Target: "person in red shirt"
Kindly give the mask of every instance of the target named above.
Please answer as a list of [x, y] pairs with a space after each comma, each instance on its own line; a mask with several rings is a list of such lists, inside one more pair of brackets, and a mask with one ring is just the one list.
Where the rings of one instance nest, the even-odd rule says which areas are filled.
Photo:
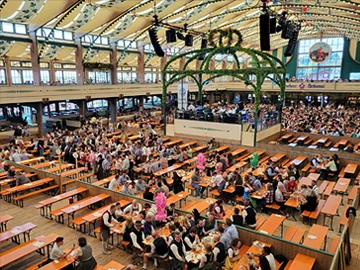
[[298, 187], [296, 180], [294, 176], [292, 176], [288, 182], [287, 187], [286, 186], [287, 191], [292, 193], [293, 192], [297, 190], [297, 185]]

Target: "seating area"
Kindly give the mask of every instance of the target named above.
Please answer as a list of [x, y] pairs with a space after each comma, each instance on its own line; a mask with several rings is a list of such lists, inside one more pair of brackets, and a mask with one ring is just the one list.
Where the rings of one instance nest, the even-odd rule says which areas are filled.
[[[58, 234], [50, 233], [46, 235], [37, 224], [45, 222], [49, 228], [55, 225], [66, 239], [69, 234], [93, 236], [87, 239], [97, 246], [101, 245], [101, 235], [100, 220], [103, 214], [112, 205], [119, 203], [122, 210], [131, 205], [133, 198], [122, 193], [125, 185], [119, 184], [109, 194], [107, 190], [115, 175], [115, 165], [110, 169], [110, 176], [97, 180], [93, 172], [89, 172], [86, 166], [75, 169], [68, 163], [62, 163], [60, 171], [58, 162], [36, 159], [36, 161], [29, 161], [27, 166], [46, 171], [52, 168], [51, 173], [61, 171], [62, 194], [54, 178], [37, 178], [37, 174], [30, 172], [25, 174], [32, 177], [31, 183], [9, 188], [10, 181], [6, 181], [6, 174], [1, 175], [3, 186], [1, 191], [2, 201], [11, 207], [20, 207], [39, 216], [36, 223], [28, 222], [18, 222], [10, 228], [7, 224], [16, 222], [11, 215], [0, 216], [1, 224], [0, 242], [13, 242], [16, 246], [4, 251], [4, 265], [17, 265], [17, 261], [31, 253], [39, 250], [38, 262], [26, 269], [37, 269], [43, 260], [42, 256], [50, 256], [45, 249], [51, 246]], [[255, 227], [251, 228], [266, 237], [274, 237], [332, 254], [336, 253], [340, 239], [339, 234], [348, 223], [346, 212], [357, 196], [358, 187], [353, 185], [358, 173], [358, 164], [346, 163], [335, 180], [321, 180], [317, 170], [310, 166], [310, 159], [307, 155], [289, 156], [285, 153], [269, 154], [263, 150], [253, 150], [245, 148], [232, 148], [226, 145], [218, 145], [210, 151], [193, 141], [186, 142], [182, 140], [169, 138], [167, 145], [173, 147], [177, 145], [183, 149], [202, 147], [198, 150], [203, 152], [206, 160], [214, 153], [228, 156], [229, 167], [224, 170], [229, 174], [239, 173], [244, 182], [250, 174], [254, 177], [261, 177], [264, 184], [260, 190], [250, 192], [250, 198], [260, 204], [265, 198], [267, 193], [266, 186], [272, 176], [268, 174], [269, 164], [277, 164], [282, 168], [278, 174], [282, 174], [294, 166], [300, 171], [302, 175], [298, 181], [298, 186], [312, 186], [313, 179], [318, 187], [319, 201], [314, 211], [305, 210], [300, 214], [300, 204], [299, 193], [295, 192], [288, 197], [284, 204], [287, 208], [286, 216], [281, 205], [275, 202], [265, 205], [262, 212], [259, 205]], [[217, 188], [212, 177], [202, 172], [200, 186], [203, 190], [201, 199], [195, 195], [197, 191], [191, 181], [199, 163], [196, 156], [181, 162], [176, 162], [167, 168], [156, 171], [152, 175], [165, 179], [170, 191], [167, 200], [167, 206], [174, 204], [180, 216], [196, 212], [208, 218], [210, 207], [217, 206], [220, 199], [224, 202], [225, 213], [219, 220], [225, 222], [234, 215], [234, 204], [241, 216], [248, 204], [244, 205], [248, 199], [238, 193], [238, 187], [235, 181], [221, 191]], [[119, 225], [111, 230], [109, 243], [119, 247], [115, 253], [127, 254], [134, 249], [129, 241], [123, 240], [123, 228]], [[317, 265], [316, 259], [299, 253], [287, 262], [276, 261], [277, 269], [294, 269], [305, 258], [311, 261], [311, 266]], [[272, 246], [262, 239], [253, 239], [257, 244], [248, 243], [240, 237], [244, 242], [240, 250], [241, 254], [260, 253], [256, 245]], [[147, 183], [151, 178], [146, 171], [146, 163], [140, 163], [134, 170], [136, 179], [143, 178]], [[60, 269], [73, 262], [73, 257], [55, 264], [51, 263], [38, 269]], [[182, 186], [185, 191], [174, 193], [174, 173], [180, 177]], [[205, 164], [206, 170], [216, 170], [217, 164], [210, 162]], [[103, 266], [98, 265], [96, 269], [107, 269], [108, 265], [116, 265], [117, 261], [113, 260]], [[7, 258], [16, 251], [24, 254], [15, 260]], [[144, 207], [143, 191], [134, 194]], [[257, 168], [251, 168], [255, 152], [258, 158]], [[33, 238], [30, 233], [38, 230], [42, 234]], [[114, 201], [112, 193], [121, 195], [119, 201]], [[42, 243], [33, 248], [29, 248], [29, 243]], [[156, 186], [149, 191], [156, 194]], [[244, 259], [240, 259], [236, 265], [241, 264]], [[138, 215], [132, 220], [138, 220]], [[120, 264], [123, 268], [125, 263]]]

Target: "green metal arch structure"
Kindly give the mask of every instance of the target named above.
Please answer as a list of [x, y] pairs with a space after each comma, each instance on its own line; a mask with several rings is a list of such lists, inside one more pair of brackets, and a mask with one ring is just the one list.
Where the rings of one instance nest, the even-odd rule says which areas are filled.
[[[162, 81], [163, 85], [162, 100], [162, 104], [164, 127], [164, 134], [166, 134], [166, 114], [167, 116], [166, 103], [167, 89], [172, 84], [178, 82], [187, 77], [193, 78], [198, 88], [199, 103], [203, 105], [203, 88], [206, 82], [215, 78], [225, 76], [231, 76], [239, 79], [252, 88], [255, 96], [255, 100], [254, 104], [255, 108], [255, 137], [256, 139], [258, 113], [261, 97], [261, 88], [266, 77], [278, 85], [280, 89], [280, 98], [282, 105], [285, 97], [286, 69], [284, 63], [276, 57], [268, 53], [254, 49], [246, 48], [239, 46], [221, 46], [219, 47], [207, 48], [185, 52], [174, 56], [166, 63], [162, 71]], [[230, 69], [214, 70], [210, 69], [210, 62], [217, 54], [233, 56], [236, 65], [236, 69]], [[239, 53], [246, 54], [252, 58], [253, 67], [241, 68], [240, 62], [237, 55]], [[171, 64], [184, 57], [186, 60], [182, 70], [174, 70], [170, 69]], [[193, 70], [189, 69], [189, 64], [199, 59], [203, 58], [199, 70]], [[250, 81], [250, 75], [254, 75], [256, 79]], [[203, 75], [210, 76], [204, 82]], [[169, 80], [166, 80], [168, 74], [170, 76]]]

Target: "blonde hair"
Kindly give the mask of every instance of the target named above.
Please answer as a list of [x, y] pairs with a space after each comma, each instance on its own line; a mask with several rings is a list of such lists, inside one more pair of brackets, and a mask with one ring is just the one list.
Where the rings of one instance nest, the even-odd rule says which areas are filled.
[[130, 228], [134, 226], [134, 224], [133, 220], [131, 216], [128, 216], [125, 222], [125, 226], [128, 228]]

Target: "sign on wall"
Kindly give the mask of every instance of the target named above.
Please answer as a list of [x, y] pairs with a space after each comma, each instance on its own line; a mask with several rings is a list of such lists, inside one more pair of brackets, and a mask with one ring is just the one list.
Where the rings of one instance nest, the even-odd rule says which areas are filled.
[[330, 45], [324, 42], [318, 42], [316, 43], [310, 47], [309, 52], [309, 57], [313, 62], [320, 63], [324, 62], [330, 57], [331, 53], [331, 49]]
[[181, 110], [183, 109], [186, 110], [188, 106], [188, 84], [186, 83], [180, 83], [182, 82], [178, 83], [178, 93], [177, 97], [178, 103], [178, 109]]

